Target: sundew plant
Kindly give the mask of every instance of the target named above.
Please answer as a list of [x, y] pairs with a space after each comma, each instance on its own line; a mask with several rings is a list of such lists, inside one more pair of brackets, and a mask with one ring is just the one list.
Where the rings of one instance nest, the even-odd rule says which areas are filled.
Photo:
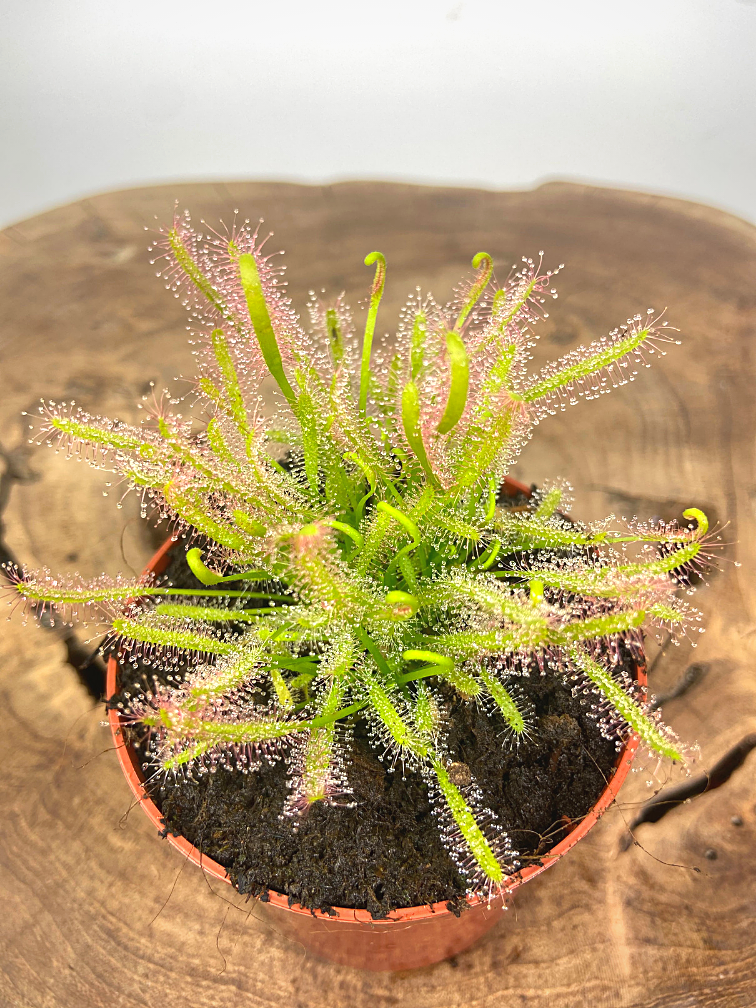
[[[148, 580], [64, 579], [43, 571], [20, 571], [12, 589], [35, 608], [53, 607], [64, 619], [106, 613], [123, 660], [150, 662], [162, 676], [121, 706], [124, 719], [145, 727], [157, 773], [197, 775], [225, 767], [253, 771], [265, 760], [288, 759], [291, 791], [281, 814], [294, 825], [313, 803], [349, 802], [349, 726], [359, 712], [388, 768], [409, 768], [424, 774], [445, 842], [473, 892], [500, 888], [517, 866], [517, 855], [475, 783], [456, 784], [445, 742], [448, 690], [499, 712], [509, 727], [501, 745], [516, 746], [535, 729], [516, 686], [518, 676], [549, 670], [592, 697], [596, 718], [618, 747], [633, 734], [662, 757], [683, 759], [674, 736], [646, 709], [622, 663], [628, 653], [641, 663], [643, 627], [682, 628], [699, 617], [679, 601], [677, 589], [701, 558], [708, 522], [696, 508], [684, 512], [688, 527], [618, 522], [580, 524], [566, 518], [565, 485], [544, 485], [526, 507], [502, 507], [498, 488], [535, 425], [584, 397], [589, 399], [632, 380], [640, 366], [672, 340], [670, 328], [650, 312], [529, 375], [533, 328], [555, 292], [539, 260], [523, 259], [500, 288], [494, 283], [492, 258], [482, 251], [473, 258], [474, 273], [445, 307], [418, 291], [405, 306], [396, 337], [372, 345], [387, 268], [379, 251], [364, 259], [375, 271], [364, 330], [358, 335], [343, 296], [328, 305], [313, 297], [306, 330], [282, 292], [281, 274], [248, 222], [225, 233], [196, 233], [185, 213], [162, 233], [156, 246], [166, 283], [188, 307], [200, 370], [188, 416], [154, 402], [140, 426], [90, 416], [72, 404], [43, 403], [43, 437], [121, 477], [187, 540], [186, 560], [204, 588], [184, 589]], [[275, 382], [275, 414], [264, 414], [261, 383]]]

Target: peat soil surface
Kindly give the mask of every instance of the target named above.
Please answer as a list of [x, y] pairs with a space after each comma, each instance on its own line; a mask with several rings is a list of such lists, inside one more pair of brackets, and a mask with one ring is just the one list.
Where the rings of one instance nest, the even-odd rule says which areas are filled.
[[[150, 785], [150, 794], [163, 815], [166, 832], [183, 836], [202, 852], [226, 868], [233, 884], [242, 893], [265, 898], [268, 888], [307, 908], [328, 911], [335, 906], [367, 910], [378, 920], [397, 908], [446, 901], [456, 914], [464, 908], [466, 884], [442, 842], [424, 778], [416, 772], [389, 769], [369, 743], [365, 721], [355, 715], [347, 767], [352, 807], [314, 804], [298, 822], [280, 816], [289, 792], [286, 764], [281, 760], [249, 773], [221, 768], [196, 779], [156, 780]], [[458, 786], [474, 778], [518, 854], [520, 867], [540, 860], [592, 807], [604, 789], [617, 757], [614, 743], [603, 737], [591, 712], [592, 694], [576, 696], [561, 678], [534, 668], [529, 675], [516, 677], [510, 687], [530, 712], [532, 734], [517, 746], [511, 744], [502, 716], [448, 690], [444, 701], [452, 724], [446, 744]], [[155, 666], [128, 662], [119, 665], [120, 692], [111, 704], [166, 677]], [[185, 543], [179, 540], [172, 551], [171, 564], [161, 580], [179, 587], [201, 587], [185, 565]], [[148, 775], [154, 771], [145, 748], [134, 739]], [[635, 669], [629, 653], [623, 653], [626, 670]]]

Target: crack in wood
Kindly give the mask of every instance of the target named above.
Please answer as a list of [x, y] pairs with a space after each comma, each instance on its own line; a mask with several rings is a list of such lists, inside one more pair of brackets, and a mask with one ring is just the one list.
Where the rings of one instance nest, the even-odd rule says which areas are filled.
[[[73, 668], [82, 684], [96, 703], [103, 698], [105, 687], [105, 666], [101, 656], [101, 644], [93, 651], [80, 641], [72, 628], [52, 619], [48, 611], [31, 606], [30, 610], [38, 625], [57, 636], [66, 649], [66, 662]], [[5, 526], [3, 515], [9, 503], [13, 486], [17, 483], [33, 482], [40, 477], [29, 468], [26, 444], [7, 451], [0, 443], [0, 456], [5, 462], [5, 470], [0, 476], [0, 570], [21, 570], [21, 566], [5, 538]]]
[[756, 746], [756, 731], [746, 735], [720, 758], [709, 772], [693, 777], [686, 781], [663, 790], [645, 804], [629, 826], [629, 832], [623, 836], [620, 842], [622, 851], [629, 849], [633, 842], [632, 832], [644, 823], [657, 823], [673, 809], [693, 798], [720, 787], [728, 781], [734, 772], [741, 767], [750, 753]]

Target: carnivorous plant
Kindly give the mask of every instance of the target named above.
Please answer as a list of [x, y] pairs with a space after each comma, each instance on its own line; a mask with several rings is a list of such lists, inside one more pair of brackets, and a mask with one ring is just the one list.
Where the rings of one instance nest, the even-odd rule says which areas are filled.
[[[509, 727], [502, 745], [515, 746], [534, 729], [516, 688], [517, 678], [540, 665], [593, 694], [597, 718], [618, 746], [634, 732], [652, 750], [675, 761], [683, 758], [677, 740], [645, 707], [620, 664], [621, 646], [641, 658], [643, 626], [679, 628], [699, 618], [678, 599], [681, 575], [701, 560], [708, 520], [696, 508], [684, 512], [688, 527], [617, 521], [582, 524], [566, 518], [566, 484], [542, 486], [527, 507], [507, 508], [498, 497], [502, 480], [536, 425], [576, 402], [630, 382], [649, 356], [673, 341], [671, 327], [649, 311], [532, 374], [527, 371], [534, 326], [556, 294], [540, 260], [523, 259], [501, 287], [493, 283], [493, 259], [482, 251], [472, 261], [475, 272], [445, 307], [418, 291], [406, 304], [394, 339], [374, 340], [387, 266], [379, 251], [364, 260], [375, 269], [364, 331], [358, 334], [343, 296], [328, 304], [312, 297], [309, 328], [303, 327], [281, 288], [281, 271], [247, 222], [223, 234], [195, 232], [186, 213], [163, 231], [157, 245], [166, 284], [186, 301], [200, 365], [190, 417], [156, 403], [139, 426], [89, 415], [72, 404], [43, 403], [41, 436], [118, 475], [187, 540], [186, 560], [204, 588], [182, 589], [148, 579], [64, 579], [45, 571], [19, 570], [13, 591], [38, 611], [47, 605], [66, 619], [106, 614], [123, 658], [138, 656], [176, 674], [123, 704], [123, 717], [146, 727], [157, 774], [201, 773], [229, 767], [252, 771], [263, 761], [284, 757], [290, 766], [290, 793], [282, 813], [294, 825], [312, 804], [349, 801], [349, 719], [359, 711], [388, 767], [409, 766], [425, 775], [443, 837], [472, 891], [497, 889], [517, 865], [517, 855], [475, 783], [457, 784], [450, 773], [440, 686], [499, 711]], [[270, 377], [276, 390], [262, 398], [261, 383]], [[177, 657], [189, 658], [188, 672], [179, 671]], [[207, 420], [197, 434], [198, 406]]]

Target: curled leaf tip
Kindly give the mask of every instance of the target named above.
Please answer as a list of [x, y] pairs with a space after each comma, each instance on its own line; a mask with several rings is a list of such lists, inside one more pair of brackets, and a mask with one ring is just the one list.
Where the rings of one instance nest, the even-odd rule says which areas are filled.
[[191, 571], [200, 582], [205, 585], [213, 585], [222, 581], [223, 577], [210, 570], [202, 561], [202, 551], [198, 548], [192, 548], [186, 552], [186, 562]]
[[360, 415], [364, 417], [366, 412], [368, 388], [370, 377], [370, 363], [372, 344], [378, 311], [384, 287], [386, 274], [386, 260], [382, 253], [376, 250], [365, 257], [364, 263], [368, 266], [377, 264], [370, 296], [370, 302], [363, 341], [358, 407]]
[[480, 273], [471, 286], [469, 295], [454, 325], [454, 331], [460, 330], [472, 310], [488, 284], [493, 271], [493, 259], [487, 252], [479, 252], [473, 257], [472, 264], [475, 269], [480, 269]]
[[373, 251], [366, 256], [363, 263], [367, 266], [373, 265], [376, 261], [380, 261], [381, 265], [385, 267], [385, 263], [386, 261], [384, 255], [379, 251]]
[[683, 517], [689, 520], [695, 520], [698, 526], [695, 534], [699, 537], [705, 535], [709, 528], [709, 524], [707, 516], [700, 510], [696, 508], [688, 508], [683, 513]]
[[492, 270], [493, 266], [493, 260], [489, 253], [481, 251], [474, 256], [472, 260], [472, 264], [473, 268], [478, 269], [485, 261], [486, 269]]
[[386, 260], [383, 254], [378, 251], [374, 251], [365, 257], [364, 263], [367, 267], [377, 263], [371, 294], [371, 298], [380, 298], [385, 283], [386, 269]]
[[400, 590], [396, 590], [387, 593], [384, 599], [385, 606], [382, 613], [384, 619], [396, 621], [403, 621], [408, 619], [415, 615], [419, 607], [419, 601], [415, 595]]

